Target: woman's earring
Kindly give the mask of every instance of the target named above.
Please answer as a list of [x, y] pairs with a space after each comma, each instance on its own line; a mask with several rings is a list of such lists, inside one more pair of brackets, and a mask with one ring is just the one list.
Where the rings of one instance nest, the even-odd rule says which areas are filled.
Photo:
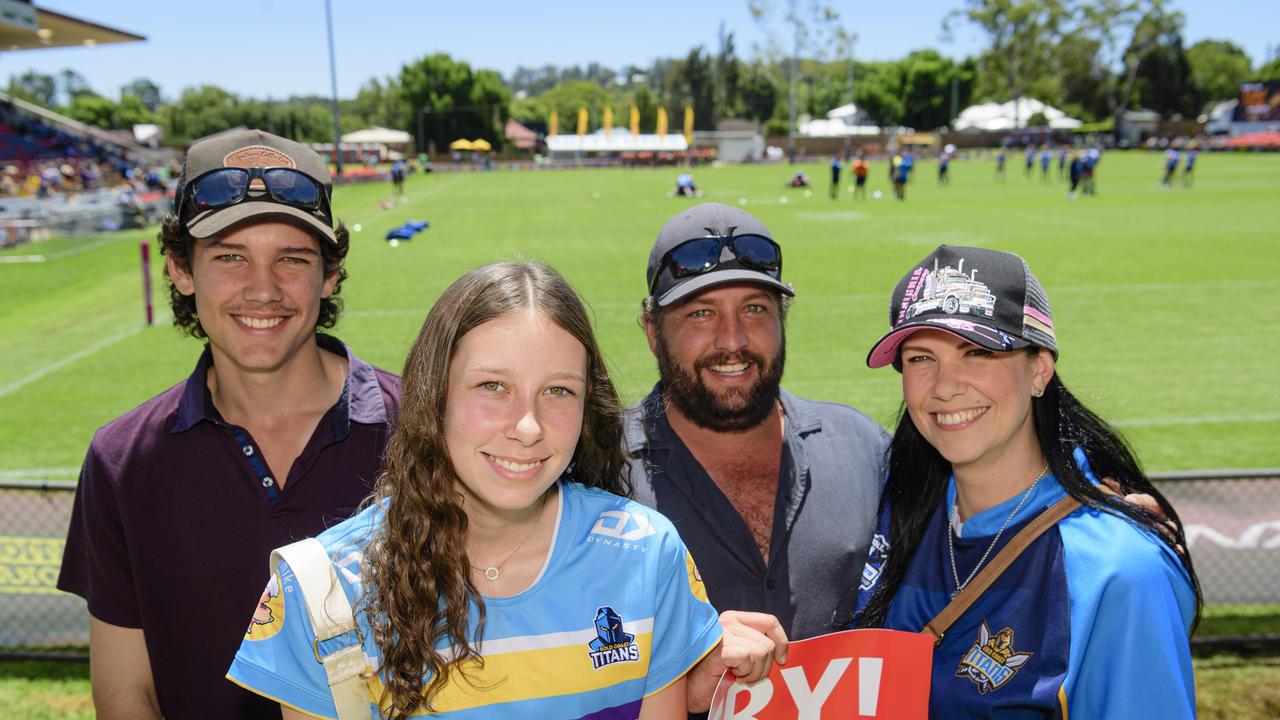
[[1043, 396], [1044, 394], [1044, 390], [1042, 389], [1037, 389], [1032, 393], [1033, 397], [1039, 398]]

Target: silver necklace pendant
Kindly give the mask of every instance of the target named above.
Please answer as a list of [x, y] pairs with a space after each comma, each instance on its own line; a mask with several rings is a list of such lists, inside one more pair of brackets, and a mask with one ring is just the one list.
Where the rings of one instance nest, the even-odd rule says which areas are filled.
[[489, 581], [496, 583], [500, 575], [499, 569], [495, 566], [490, 566], [483, 570], [484, 577]]

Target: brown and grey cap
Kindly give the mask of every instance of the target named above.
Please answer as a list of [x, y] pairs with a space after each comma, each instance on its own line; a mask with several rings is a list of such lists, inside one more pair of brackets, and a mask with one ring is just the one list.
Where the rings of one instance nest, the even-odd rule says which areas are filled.
[[[175, 198], [175, 210], [189, 234], [196, 238], [211, 237], [241, 223], [271, 218], [297, 221], [331, 241], [336, 241], [330, 201], [332, 181], [327, 162], [313, 150], [297, 142], [257, 129], [241, 129], [209, 136], [196, 141], [188, 150]], [[277, 201], [262, 178], [254, 177], [240, 201], [207, 209], [198, 208], [192, 200], [192, 189], [189, 184], [214, 171], [224, 168], [288, 168], [304, 175], [321, 188], [315, 208]]]

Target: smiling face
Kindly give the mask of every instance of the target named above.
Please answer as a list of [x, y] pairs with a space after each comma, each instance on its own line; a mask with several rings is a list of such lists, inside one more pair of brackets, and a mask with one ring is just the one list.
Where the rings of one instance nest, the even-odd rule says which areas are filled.
[[720, 432], [742, 431], [760, 424], [774, 408], [785, 363], [785, 339], [777, 293], [755, 283], [739, 283], [716, 286], [663, 311], [659, 324], [647, 319], [645, 325], [650, 347], [657, 358], [662, 382], [673, 407], [699, 426]]
[[925, 330], [910, 335], [901, 345], [903, 395], [908, 412], [915, 426], [934, 448], [951, 463], [958, 476], [967, 468], [993, 468], [1010, 458], [1040, 457], [1031, 411], [1033, 394], [1047, 385], [1053, 374], [1053, 356], [1044, 349], [1033, 355], [1024, 351], [996, 352], [988, 350], [941, 331]]
[[587, 383], [587, 351], [581, 342], [540, 312], [519, 310], [476, 326], [461, 339], [449, 367], [444, 424], [446, 446], [464, 497], [464, 507], [470, 516], [479, 511], [497, 515], [528, 510], [559, 477], [571, 460], [582, 430]]
[[260, 222], [238, 227], [217, 237], [195, 240], [188, 269], [181, 268], [171, 255], [167, 256], [168, 270], [175, 287], [184, 295], [194, 295], [199, 322], [208, 337], [217, 368], [234, 367], [247, 372], [275, 372], [284, 367], [309, 343], [313, 343], [321, 299], [331, 296], [338, 275], [325, 276], [317, 239], [310, 233], [288, 222]]

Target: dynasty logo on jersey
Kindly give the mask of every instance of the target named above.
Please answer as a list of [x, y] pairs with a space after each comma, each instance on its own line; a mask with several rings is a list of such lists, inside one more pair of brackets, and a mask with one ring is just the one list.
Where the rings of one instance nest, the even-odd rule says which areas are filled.
[[962, 658], [955, 672], [956, 677], [967, 678], [976, 685], [981, 694], [987, 694], [1005, 685], [1034, 654], [1030, 652], [1016, 652], [1013, 647], [1014, 631], [1007, 627], [992, 635], [984, 620], [980, 627], [979, 639]]
[[258, 604], [245, 635], [247, 640], [263, 640], [269, 638], [278, 633], [283, 625], [285, 606], [281, 591], [281, 582], [277, 573], [274, 572], [261, 596]]
[[595, 620], [595, 628], [598, 636], [589, 642], [589, 655], [595, 670], [620, 662], [639, 662], [639, 648], [634, 641], [634, 635], [623, 630], [621, 617], [609, 606], [599, 607]]

